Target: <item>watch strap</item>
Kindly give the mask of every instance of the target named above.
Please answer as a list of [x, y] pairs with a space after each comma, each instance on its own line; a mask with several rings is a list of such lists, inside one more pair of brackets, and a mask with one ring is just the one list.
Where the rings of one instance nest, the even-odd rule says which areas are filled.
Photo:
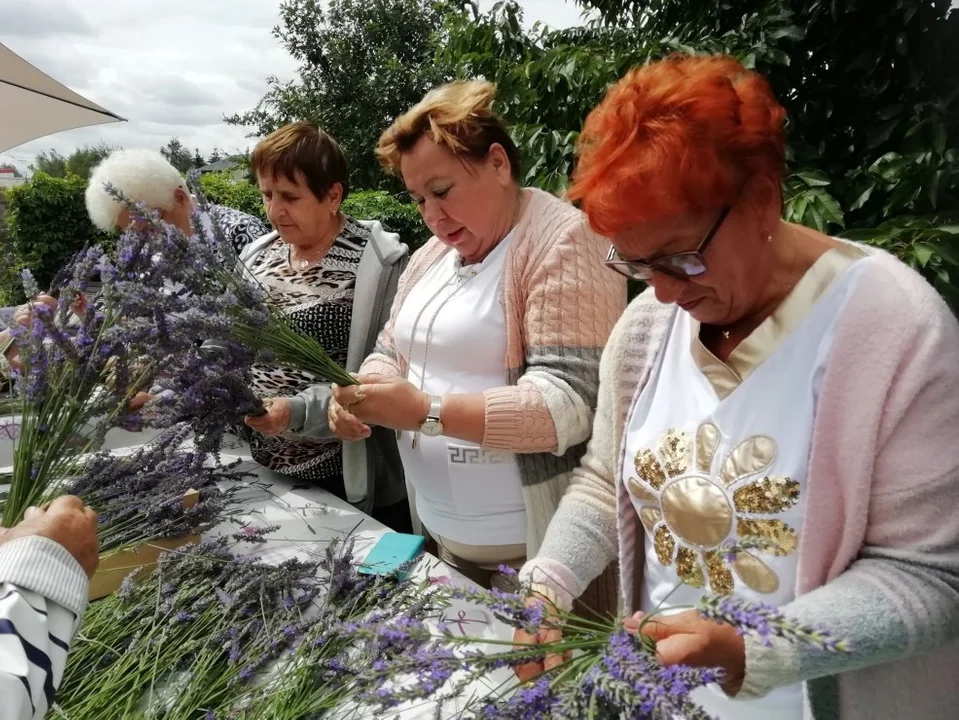
[[430, 395], [430, 406], [427, 418], [427, 420], [441, 421], [442, 396], [436, 395]]

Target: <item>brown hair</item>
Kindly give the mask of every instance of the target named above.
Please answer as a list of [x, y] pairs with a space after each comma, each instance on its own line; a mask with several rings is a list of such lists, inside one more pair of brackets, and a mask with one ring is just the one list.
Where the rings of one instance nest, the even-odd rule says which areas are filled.
[[324, 199], [334, 184], [339, 183], [342, 187], [342, 198], [345, 199], [349, 191], [349, 172], [347, 160], [337, 142], [317, 125], [310, 122], [296, 122], [285, 126], [269, 134], [257, 144], [250, 158], [251, 168], [257, 176], [271, 174], [274, 178], [281, 175], [290, 181], [295, 183], [297, 170], [303, 174], [311, 191], [318, 200]]
[[384, 169], [391, 174], [399, 175], [402, 156], [411, 150], [425, 134], [455, 155], [477, 161], [485, 159], [494, 143], [503, 146], [510, 164], [512, 177], [519, 182], [520, 166], [519, 152], [502, 118], [491, 109], [496, 90], [493, 84], [485, 81], [474, 80], [449, 83], [432, 90], [422, 100], [401, 116], [382, 134], [377, 144], [376, 153]]

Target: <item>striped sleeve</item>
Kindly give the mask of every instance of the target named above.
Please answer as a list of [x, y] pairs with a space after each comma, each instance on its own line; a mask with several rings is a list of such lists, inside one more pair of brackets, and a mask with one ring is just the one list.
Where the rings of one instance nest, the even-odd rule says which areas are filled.
[[80, 566], [63, 547], [45, 538], [27, 536], [0, 545], [0, 716], [5, 720], [30, 720], [43, 718], [53, 703], [56, 689], [62, 679], [70, 643], [78, 628], [85, 603], [87, 579]]

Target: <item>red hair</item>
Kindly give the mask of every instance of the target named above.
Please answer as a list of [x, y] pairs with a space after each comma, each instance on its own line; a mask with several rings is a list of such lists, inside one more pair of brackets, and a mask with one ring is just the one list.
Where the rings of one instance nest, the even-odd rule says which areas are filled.
[[767, 81], [729, 56], [697, 57], [677, 56], [632, 70], [608, 91], [604, 99], [588, 116], [578, 143], [580, 156], [567, 197], [580, 203], [597, 232], [610, 236], [633, 224], [687, 212], [706, 211], [734, 203], [745, 181], [757, 176], [780, 182], [785, 163], [784, 110], [775, 99]]

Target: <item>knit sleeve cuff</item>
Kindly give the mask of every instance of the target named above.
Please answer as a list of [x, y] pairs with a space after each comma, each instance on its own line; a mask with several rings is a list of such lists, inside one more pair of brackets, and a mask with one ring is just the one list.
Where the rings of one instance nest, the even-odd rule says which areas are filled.
[[360, 369], [358, 374], [363, 375], [378, 375], [388, 377], [397, 377], [399, 372], [395, 364], [383, 356], [372, 355], [365, 361]]
[[754, 636], [744, 637], [745, 652], [745, 674], [741, 688], [735, 696], [739, 699], [750, 699], [762, 697], [775, 688], [794, 684], [799, 681], [799, 649], [796, 644], [781, 638], [771, 638], [768, 646], [760, 639]]
[[484, 391], [485, 409], [485, 425], [483, 445], [494, 448], [514, 446], [520, 434], [520, 415], [516, 396], [517, 390], [514, 386], [505, 386]]
[[89, 579], [77, 560], [62, 546], [54, 541], [40, 536], [29, 536], [11, 540], [0, 545], [0, 580], [37, 593], [78, 615], [82, 615], [87, 606], [89, 586]]
[[567, 611], [571, 610], [574, 600], [581, 595], [584, 589], [577, 579], [570, 570], [558, 562], [545, 558], [534, 558], [524, 565], [519, 574], [520, 581], [529, 587], [533, 592], [539, 592], [548, 598], [557, 608]]

